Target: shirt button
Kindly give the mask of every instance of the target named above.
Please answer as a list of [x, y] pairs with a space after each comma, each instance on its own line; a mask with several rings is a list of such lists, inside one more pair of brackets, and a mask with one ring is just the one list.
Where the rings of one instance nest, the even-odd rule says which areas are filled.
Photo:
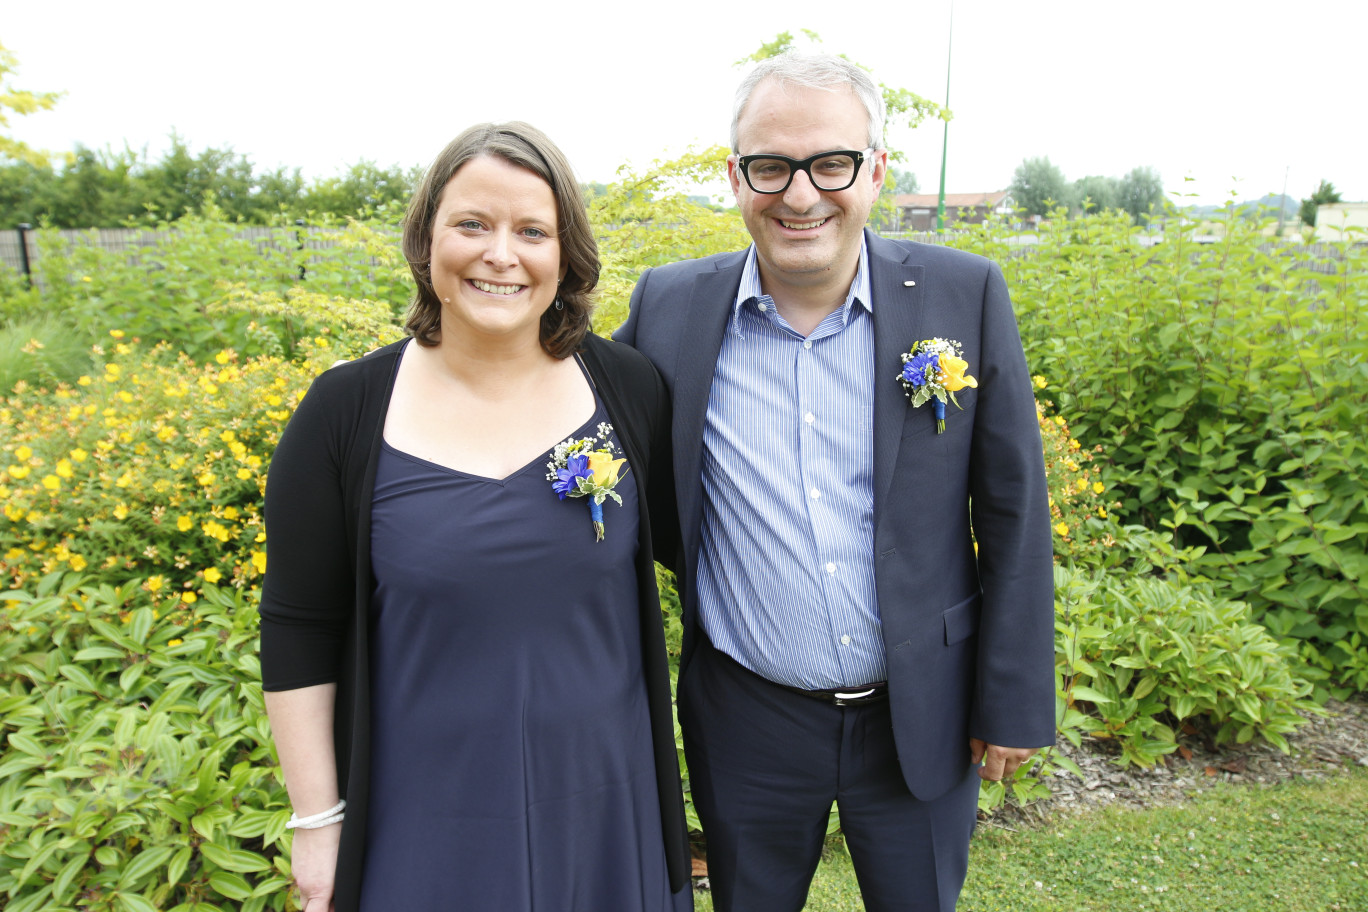
[[848, 645], [851, 641], [851, 637], [848, 635], [842, 635], [840, 641], [842, 645]]
[[836, 565], [832, 562], [828, 562], [825, 566], [826, 571], [830, 574], [834, 574], [836, 570]]
[[815, 416], [811, 412], [807, 412], [804, 416], [803, 420], [810, 425], [815, 421]]
[[820, 499], [821, 493], [818, 489], [814, 488], [810, 490], [810, 495], [812, 499]]
[[803, 341], [803, 345], [804, 349], [810, 350], [812, 347], [812, 341], [809, 339]]
[[768, 310], [768, 306], [764, 303], [757, 303], [757, 308], [762, 314]]

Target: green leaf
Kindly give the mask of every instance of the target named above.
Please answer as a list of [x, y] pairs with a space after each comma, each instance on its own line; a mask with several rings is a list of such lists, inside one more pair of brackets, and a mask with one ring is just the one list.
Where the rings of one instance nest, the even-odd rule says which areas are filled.
[[118, 896], [119, 908], [125, 912], [158, 912], [157, 908], [146, 897], [135, 894], [119, 892]]
[[172, 886], [177, 885], [183, 878], [193, 854], [191, 847], [185, 846], [178, 849], [167, 865], [167, 883]]
[[262, 856], [246, 850], [231, 850], [212, 843], [203, 843], [200, 847], [201, 854], [216, 866], [231, 871], [247, 873], [262, 871], [270, 868], [270, 862]]
[[209, 876], [209, 885], [216, 891], [229, 899], [240, 900], [247, 899], [251, 894], [252, 890], [246, 881], [239, 875], [224, 871], [219, 871]]
[[1072, 694], [1075, 700], [1081, 700], [1096, 704], [1107, 704], [1115, 702], [1111, 698], [1092, 688], [1079, 685], [1075, 685], [1072, 690]]
[[124, 867], [119, 879], [119, 888], [124, 889], [137, 889], [165, 864], [174, 851], [173, 847], [159, 846], [142, 851]]

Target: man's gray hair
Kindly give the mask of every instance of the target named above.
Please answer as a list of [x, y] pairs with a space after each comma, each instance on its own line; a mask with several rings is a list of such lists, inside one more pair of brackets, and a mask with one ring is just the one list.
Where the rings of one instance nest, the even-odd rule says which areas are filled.
[[738, 131], [739, 121], [754, 90], [764, 81], [773, 80], [781, 84], [828, 90], [849, 88], [866, 108], [868, 124], [867, 146], [882, 151], [885, 109], [882, 93], [866, 71], [849, 60], [831, 54], [808, 54], [789, 52], [762, 61], [744, 77], [736, 92], [730, 134], [731, 148], [734, 153], [740, 154]]

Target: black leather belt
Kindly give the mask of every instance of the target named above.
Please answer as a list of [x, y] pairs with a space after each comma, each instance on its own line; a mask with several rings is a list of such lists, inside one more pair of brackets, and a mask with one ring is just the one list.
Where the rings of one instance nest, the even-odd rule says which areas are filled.
[[887, 682], [878, 682], [850, 688], [823, 690], [807, 690], [780, 684], [775, 685], [791, 692], [840, 707], [857, 706], [877, 702], [887, 698]]

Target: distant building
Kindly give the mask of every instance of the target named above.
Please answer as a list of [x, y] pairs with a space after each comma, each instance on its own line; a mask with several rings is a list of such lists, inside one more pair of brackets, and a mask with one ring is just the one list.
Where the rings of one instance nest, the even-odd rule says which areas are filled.
[[1348, 240], [1368, 243], [1368, 202], [1340, 202], [1322, 204], [1317, 207], [1315, 236], [1318, 241], [1337, 241]]
[[[1014, 202], [1007, 191], [984, 193], [947, 193], [945, 197], [945, 226], [983, 223], [993, 213], [1011, 213]], [[899, 229], [906, 231], [921, 231], [934, 230], [936, 226], [939, 194], [900, 194], [895, 197], [895, 203], [899, 216]]]

